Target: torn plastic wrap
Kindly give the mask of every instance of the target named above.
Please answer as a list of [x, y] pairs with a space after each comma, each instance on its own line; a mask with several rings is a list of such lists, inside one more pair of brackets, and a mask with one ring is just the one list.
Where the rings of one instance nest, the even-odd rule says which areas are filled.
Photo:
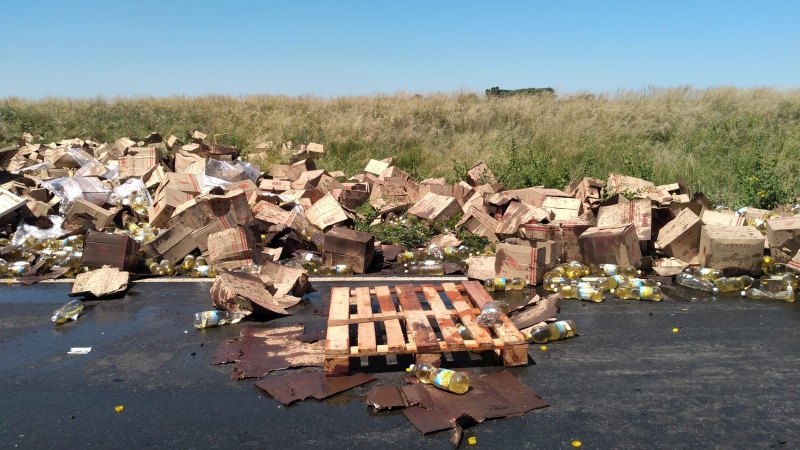
[[64, 177], [46, 181], [40, 181], [41, 186], [50, 191], [61, 199], [60, 213], [65, 215], [76, 199], [83, 199], [95, 205], [102, 206], [108, 199], [110, 190], [103, 185], [100, 181], [95, 178], [89, 177], [74, 176], [72, 177]]
[[206, 160], [205, 171], [205, 175], [225, 180], [231, 182], [243, 181], [249, 179], [254, 182], [260, 177], [260, 171], [251, 164], [238, 161], [231, 162], [221, 161], [211, 158]]
[[61, 226], [63, 224], [64, 218], [60, 216], [51, 215], [47, 218], [52, 222], [53, 226], [48, 229], [43, 229], [35, 226], [27, 224], [24, 220], [20, 221], [12, 240], [12, 245], [23, 245], [26, 240], [30, 237], [36, 240], [42, 241], [51, 238], [59, 238], [69, 233], [68, 231], [63, 229]]
[[108, 198], [108, 203], [115, 204], [124, 204], [125, 199], [132, 200], [137, 197], [141, 197], [144, 200], [146, 208], [152, 206], [152, 199], [145, 185], [140, 178], [130, 178], [125, 182], [112, 190]]
[[72, 147], [60, 153], [57, 153], [45, 159], [47, 160], [51, 160], [56, 168], [75, 168], [73, 169], [81, 168], [89, 163], [93, 161], [93, 159], [87, 157], [87, 155], [81, 152], [81, 148]]
[[30, 166], [24, 167], [12, 172], [12, 173], [20, 175], [33, 174], [37, 173], [43, 170], [53, 169], [54, 165], [50, 162], [41, 162], [43, 163], [35, 164]]
[[[105, 165], [96, 160], [92, 160], [74, 172], [74, 176], [97, 176], [109, 179], [113, 178], [114, 174], [116, 174], [116, 169]], [[113, 170], [113, 174], [111, 174], [112, 170]]]

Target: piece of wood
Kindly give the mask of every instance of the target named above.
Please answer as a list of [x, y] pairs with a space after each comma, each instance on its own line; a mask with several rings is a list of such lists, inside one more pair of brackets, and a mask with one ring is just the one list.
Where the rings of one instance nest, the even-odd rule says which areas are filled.
[[[493, 347], [494, 342], [490, 333], [487, 329], [478, 325], [475, 321], [480, 310], [476, 308], [469, 302], [465, 300], [453, 283], [443, 283], [444, 290], [456, 310], [461, 321], [472, 334], [475, 346], [473, 348], [482, 348], [484, 349]], [[465, 343], [466, 347], [471, 349], [471, 346]]]
[[406, 321], [406, 332], [410, 343], [415, 344], [417, 351], [424, 353], [434, 352], [439, 350], [439, 344], [437, 338], [430, 325], [429, 319], [423, 310], [411, 285], [402, 285], [396, 287], [398, 300], [404, 312]]
[[449, 312], [439, 294], [432, 285], [421, 285], [422, 291], [435, 315], [441, 333], [448, 347], [451, 351], [462, 350], [466, 348], [463, 340]]
[[[326, 354], [346, 354], [350, 352], [349, 337], [349, 325], [328, 326], [326, 346]], [[345, 287], [333, 287], [331, 295], [331, 306], [329, 312], [329, 318], [338, 319], [345, 319], [349, 318], [349, 307], [350, 303], [349, 288]]]
[[[358, 324], [358, 345], [359, 353], [366, 353], [376, 351], [376, 335], [374, 322], [371, 321]], [[368, 319], [372, 319], [371, 297], [369, 293], [369, 289], [365, 287], [356, 288], [356, 305], [359, 318]]]
[[[525, 343], [524, 337], [501, 310], [500, 318], [503, 322], [501, 326], [494, 327], [494, 331], [497, 335], [504, 343], [512, 345]], [[482, 308], [487, 302], [494, 301], [481, 284], [475, 281], [468, 281], [463, 283], [469, 295], [478, 307]]]
[[[399, 320], [397, 319], [384, 320], [384, 325], [386, 333], [388, 350], [393, 352], [406, 350], [406, 343]], [[388, 287], [383, 286], [375, 288], [380, 308], [382, 314], [396, 313], [396, 308], [393, 301]]]

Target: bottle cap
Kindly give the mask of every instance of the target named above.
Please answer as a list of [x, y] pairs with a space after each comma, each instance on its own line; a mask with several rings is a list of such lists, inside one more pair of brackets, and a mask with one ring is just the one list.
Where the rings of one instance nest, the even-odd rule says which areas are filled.
[[415, 368], [415, 364], [411, 364], [407, 369], [406, 367], [406, 372], [412, 372]]

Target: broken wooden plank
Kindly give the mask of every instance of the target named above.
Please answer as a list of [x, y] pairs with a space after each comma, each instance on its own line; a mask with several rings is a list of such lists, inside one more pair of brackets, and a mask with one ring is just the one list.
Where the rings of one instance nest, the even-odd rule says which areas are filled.
[[440, 347], [437, 338], [430, 325], [429, 319], [423, 310], [411, 285], [401, 285], [396, 287], [398, 300], [405, 314], [406, 330], [409, 342], [416, 345], [417, 351], [424, 352], [438, 351]]

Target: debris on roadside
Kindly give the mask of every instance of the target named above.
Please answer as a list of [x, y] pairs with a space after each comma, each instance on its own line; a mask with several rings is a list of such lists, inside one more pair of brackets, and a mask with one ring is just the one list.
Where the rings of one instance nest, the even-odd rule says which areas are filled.
[[322, 372], [305, 370], [282, 375], [275, 375], [264, 378], [255, 383], [256, 387], [266, 392], [276, 400], [287, 406], [295, 402], [311, 397], [321, 400], [377, 379], [364, 373], [357, 373], [353, 375], [336, 377], [326, 377]]
[[69, 296], [89, 296], [97, 298], [102, 298], [116, 295], [125, 291], [128, 287], [129, 273], [116, 268], [108, 267], [104, 267], [97, 270], [80, 274], [76, 278], [72, 290]]

